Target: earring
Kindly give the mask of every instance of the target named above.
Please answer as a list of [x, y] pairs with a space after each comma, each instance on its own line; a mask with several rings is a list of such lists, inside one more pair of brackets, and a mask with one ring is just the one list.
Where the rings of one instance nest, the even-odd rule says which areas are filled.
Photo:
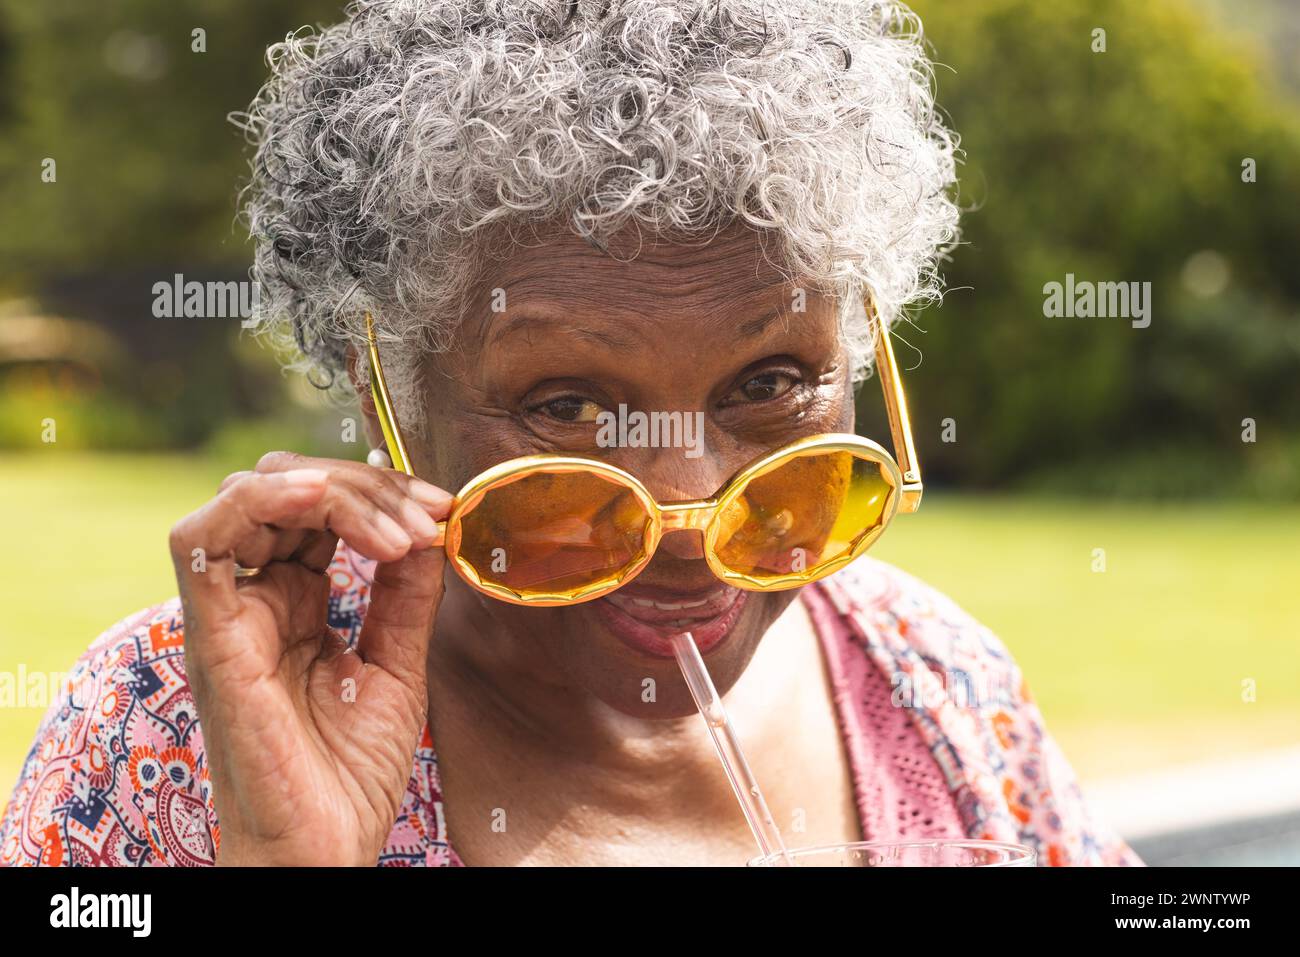
[[390, 456], [386, 450], [380, 447], [376, 447], [369, 450], [366, 457], [367, 464], [375, 468], [392, 468], [393, 464]]

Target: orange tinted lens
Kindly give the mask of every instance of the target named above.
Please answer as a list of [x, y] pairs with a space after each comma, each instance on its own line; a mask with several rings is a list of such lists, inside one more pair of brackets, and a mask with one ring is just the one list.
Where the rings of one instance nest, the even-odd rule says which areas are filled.
[[881, 526], [894, 489], [882, 464], [841, 451], [804, 454], [794, 458], [774, 470], [752, 480], [718, 515], [719, 532], [715, 546], [716, 555], [729, 570], [761, 580], [814, 571], [817, 567], [848, 553], [861, 538]]
[[650, 517], [632, 489], [592, 471], [568, 472], [536, 472], [490, 489], [476, 506], [461, 517], [458, 560], [486, 583], [502, 586], [524, 596], [575, 592], [621, 575], [642, 556]]

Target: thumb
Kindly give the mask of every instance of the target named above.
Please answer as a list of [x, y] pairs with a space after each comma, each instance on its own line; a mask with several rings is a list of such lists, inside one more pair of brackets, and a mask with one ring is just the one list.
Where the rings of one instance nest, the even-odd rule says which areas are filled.
[[427, 658], [437, 612], [443, 593], [444, 548], [432, 547], [410, 552], [398, 561], [378, 564], [373, 580], [369, 606], [365, 616], [357, 649], [362, 661], [380, 667], [423, 696], [425, 687]]

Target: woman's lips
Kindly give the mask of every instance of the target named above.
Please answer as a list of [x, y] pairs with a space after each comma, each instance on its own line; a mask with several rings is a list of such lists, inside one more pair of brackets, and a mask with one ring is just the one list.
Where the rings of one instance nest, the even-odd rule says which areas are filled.
[[730, 633], [744, 607], [747, 595], [744, 591], [719, 583], [706, 591], [690, 593], [654, 586], [629, 585], [592, 603], [604, 626], [620, 640], [634, 650], [656, 657], [674, 657], [671, 636], [690, 631], [702, 655], [718, 645]]

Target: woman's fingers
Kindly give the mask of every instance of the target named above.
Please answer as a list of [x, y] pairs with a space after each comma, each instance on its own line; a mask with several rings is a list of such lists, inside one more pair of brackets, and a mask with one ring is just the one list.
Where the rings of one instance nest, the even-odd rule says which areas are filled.
[[235, 616], [238, 611], [238, 600], [234, 582], [233, 569], [240, 544], [255, 538], [267, 526], [285, 521], [316, 506], [328, 491], [328, 472], [316, 469], [306, 469], [268, 475], [250, 476], [233, 484], [197, 511], [178, 522], [171, 532], [170, 548], [187, 615]]
[[[274, 844], [293, 860], [322, 860], [322, 848], [298, 835], [354, 824], [344, 854], [372, 859], [371, 838], [380, 842], [392, 827], [388, 815], [409, 776], [410, 750], [395, 763], [374, 752], [374, 742], [401, 738], [413, 746], [426, 712], [425, 660], [442, 587], [443, 549], [427, 547], [441, 534], [437, 522], [448, 515], [452, 496], [407, 477], [356, 463], [280, 455], [264, 458], [256, 470], [229, 475], [215, 498], [173, 528], [171, 546], [184, 608], [186, 674], [203, 721], [218, 808], [227, 839], [223, 855]], [[329, 629], [330, 581], [325, 575], [340, 539], [378, 564], [358, 654], [343, 656], [338, 634]], [[339, 678], [356, 674], [366, 703], [339, 707]], [[235, 564], [265, 569], [256, 577], [235, 579]]]
[[294, 560], [309, 569], [323, 573], [327, 570], [331, 563], [337, 548], [338, 537], [328, 532], [313, 532], [308, 533], [302, 544], [293, 556]]
[[255, 473], [251, 470], [242, 470], [230, 474], [223, 480], [218, 489], [218, 494], [230, 486], [241, 479]]
[[413, 551], [399, 561], [377, 565], [369, 603], [356, 650], [365, 663], [376, 665], [396, 677], [407, 687], [421, 696], [421, 709], [427, 704], [425, 697], [427, 655], [443, 590], [444, 550], [429, 549], [421, 551]]
[[[397, 561], [413, 548], [420, 550], [428, 547], [440, 534], [436, 523], [426, 512], [408, 501], [410, 509], [397, 508], [390, 503], [381, 503], [338, 476], [333, 475], [324, 495], [311, 507], [275, 523], [282, 530], [329, 530], [366, 557], [381, 561]], [[280, 473], [264, 473], [256, 478], [270, 478]]]
[[243, 568], [260, 568], [274, 561], [290, 561], [296, 557], [309, 535], [315, 533], [305, 529], [282, 529], [264, 525], [249, 539], [241, 543], [236, 549], [235, 560]]
[[[380, 502], [357, 488], [345, 477], [331, 475], [325, 492], [312, 507], [283, 517], [258, 529], [237, 545], [236, 562], [245, 567], [260, 567], [274, 560], [287, 560], [294, 556], [310, 533], [327, 531], [346, 542], [364, 556], [380, 561], [394, 561], [409, 550], [426, 548], [441, 536], [437, 524], [428, 514], [408, 500], [405, 509], [396, 506], [393, 501]], [[287, 473], [253, 473], [249, 478], [230, 487], [223, 495], [228, 495], [245, 484]]]
[[179, 576], [190, 576], [188, 593], [220, 604], [226, 613], [234, 610], [233, 572], [226, 566], [261, 567], [273, 561], [297, 560], [313, 570], [321, 570], [340, 537], [362, 555], [380, 562], [397, 562], [413, 549], [418, 551], [442, 542], [438, 521], [449, 513], [452, 497], [438, 488], [406, 475], [353, 462], [309, 458], [289, 453], [270, 453], [260, 461], [257, 470], [228, 475], [218, 496], [173, 529], [172, 552]]
[[259, 474], [304, 468], [326, 468], [337, 481], [352, 485], [365, 497], [383, 508], [389, 515], [414, 534], [418, 544], [425, 545], [437, 540], [438, 531], [429, 519], [441, 521], [446, 519], [451, 507], [453, 495], [417, 478], [389, 469], [379, 469], [364, 463], [345, 460], [311, 458], [288, 452], [272, 452], [262, 457], [257, 466]]
[[[379, 665], [423, 686], [410, 650], [427, 648], [433, 614], [441, 595], [442, 549], [428, 547], [442, 538], [436, 520], [448, 515], [452, 496], [410, 477], [360, 464], [282, 454], [264, 457], [257, 471], [231, 474], [216, 497], [172, 529], [171, 548], [189, 627], [197, 634], [213, 634], [238, 619], [246, 604], [236, 586], [235, 565], [259, 568], [275, 562], [291, 562], [318, 573], [327, 568], [340, 538], [361, 554], [380, 563], [376, 581], [379, 615], [365, 644]], [[295, 599], [283, 591], [289, 578], [260, 576], [249, 585], [270, 602], [265, 605], [277, 619], [273, 628], [284, 637], [294, 630], [280, 617], [294, 614]], [[303, 464], [303, 468], [281, 469], [288, 464]]]
[[329, 473], [329, 487], [317, 506], [252, 535], [241, 546], [236, 558], [241, 566], [256, 567], [297, 554], [307, 532], [329, 530], [365, 556], [380, 561], [395, 561], [410, 548], [421, 549], [442, 543], [442, 530], [437, 523], [448, 515], [453, 497], [436, 487], [403, 474], [345, 460], [309, 458], [294, 453], [276, 452], [262, 457], [256, 471], [232, 474], [222, 485], [226, 491], [253, 477], [320, 468]]

